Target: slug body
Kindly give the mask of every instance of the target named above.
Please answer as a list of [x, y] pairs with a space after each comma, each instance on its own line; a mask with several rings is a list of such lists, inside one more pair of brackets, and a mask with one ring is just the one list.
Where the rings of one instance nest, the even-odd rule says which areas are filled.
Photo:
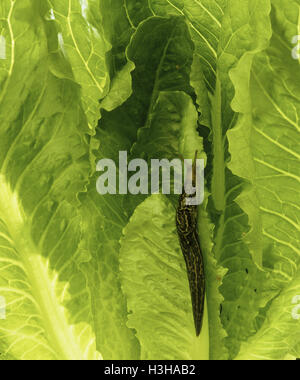
[[[183, 193], [180, 197], [176, 215], [176, 220], [177, 230], [182, 251], [186, 264], [191, 296], [196, 335], [199, 336], [202, 328], [205, 302], [205, 291], [206, 285], [205, 285], [204, 262], [201, 250], [197, 228], [198, 210], [198, 206], [190, 206], [186, 205], [186, 199], [193, 196]], [[194, 164], [193, 173], [193, 182], [196, 175], [195, 173], [196, 167]]]

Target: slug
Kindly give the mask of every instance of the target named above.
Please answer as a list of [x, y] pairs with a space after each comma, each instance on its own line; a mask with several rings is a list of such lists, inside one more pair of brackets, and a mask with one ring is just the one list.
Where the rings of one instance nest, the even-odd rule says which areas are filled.
[[[193, 197], [195, 195], [187, 195], [184, 189], [183, 192], [179, 199], [179, 203], [176, 214], [176, 221], [177, 231], [181, 248], [186, 264], [187, 271], [190, 289], [196, 335], [198, 337], [200, 334], [202, 329], [205, 303], [205, 294], [206, 286], [205, 282], [204, 263], [203, 256], [201, 250], [197, 227], [198, 213], [198, 206], [190, 206], [186, 205], [186, 199], [189, 197]], [[196, 151], [193, 167], [193, 187], [196, 183], [196, 173], [197, 153]]]

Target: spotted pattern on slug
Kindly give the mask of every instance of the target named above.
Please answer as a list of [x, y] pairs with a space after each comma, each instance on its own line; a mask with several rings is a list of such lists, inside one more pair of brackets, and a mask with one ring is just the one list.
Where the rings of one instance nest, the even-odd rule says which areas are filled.
[[206, 285], [205, 281], [204, 264], [203, 256], [201, 251], [198, 233], [197, 223], [198, 217], [198, 206], [190, 206], [186, 205], [186, 200], [189, 196], [184, 192], [180, 197], [176, 215], [176, 225], [181, 248], [186, 264], [191, 296], [196, 334], [198, 336], [200, 335], [203, 323], [205, 300], [205, 293]]

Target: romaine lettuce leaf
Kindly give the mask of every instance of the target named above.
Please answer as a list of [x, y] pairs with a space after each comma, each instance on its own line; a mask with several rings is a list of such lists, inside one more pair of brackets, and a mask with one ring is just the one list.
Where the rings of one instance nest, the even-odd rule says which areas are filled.
[[[292, 54], [293, 44], [299, 34], [299, 0], [70, 0], [66, 1], [2, 0], [0, 10], [0, 295], [6, 304], [6, 319], [0, 319], [0, 360], [29, 359], [246, 359], [293, 360], [300, 357], [298, 302], [300, 292], [299, 261], [299, 128], [299, 62]], [[118, 163], [119, 151], [127, 151], [129, 160], [143, 157], [149, 164], [152, 158], [192, 158], [196, 150], [205, 161], [205, 203], [199, 207], [199, 235], [206, 268], [207, 296], [204, 327], [200, 339], [195, 338], [186, 270], [175, 229], [176, 196], [146, 195], [99, 195], [96, 190], [96, 162], [107, 157]]]
[[[252, 55], [266, 47], [271, 36], [270, 16], [270, 1], [251, 2], [247, 1], [242, 2], [233, 0], [213, 2], [188, 0], [168, 1], [151, 0], [139, 2], [139, 7], [134, 1], [128, 0], [124, 2], [129, 22], [135, 27], [145, 19], [154, 15], [166, 16], [175, 15], [185, 18], [195, 45], [193, 69], [191, 73], [191, 82], [198, 97], [197, 102], [199, 106], [199, 134], [205, 138], [205, 145], [208, 156], [208, 164], [206, 177], [211, 195], [208, 205], [209, 214], [215, 225], [214, 234], [214, 253], [219, 264], [229, 270], [221, 289], [225, 300], [222, 309], [222, 321], [229, 334], [227, 345], [233, 357], [238, 353], [240, 342], [256, 332], [256, 321], [260, 308], [265, 307], [274, 293], [272, 286], [268, 286], [268, 276], [260, 271], [252, 260], [247, 244], [244, 238], [249, 230], [247, 214], [236, 204], [235, 199], [245, 191], [245, 182], [232, 174], [226, 164], [230, 158], [227, 147], [226, 131], [236, 125], [237, 115], [230, 106], [234, 93], [234, 87], [229, 76], [230, 70], [236, 66], [244, 55]], [[236, 329], [236, 322], [243, 319], [242, 329]], [[252, 304], [250, 317], [248, 308], [248, 302]], [[207, 95], [203, 82], [205, 82], [209, 95]], [[211, 131], [208, 137], [207, 126]], [[254, 12], [248, 11], [255, 8]]]
[[128, 320], [128, 326], [136, 330], [136, 334], [141, 344], [141, 360], [148, 360], [185, 360], [198, 359], [207, 360], [209, 356], [208, 333], [208, 322], [204, 321], [204, 326], [200, 339], [196, 338], [189, 289], [184, 259], [181, 252], [174, 222], [175, 209], [164, 195], [153, 195], [138, 207], [124, 231], [124, 237], [121, 242], [120, 262], [122, 285], [128, 300], [129, 315]]
[[[96, 137], [100, 145], [100, 152], [95, 153], [97, 160], [103, 158], [111, 158], [118, 164], [118, 151], [130, 151], [136, 141], [139, 128], [146, 126], [151, 122], [154, 107], [160, 91], [172, 89], [190, 89], [188, 78], [190, 68], [187, 62], [192, 62], [192, 44], [185, 23], [177, 18], [167, 19], [157, 17], [148, 20], [136, 30], [130, 44], [127, 49], [129, 59], [135, 64], [136, 70], [132, 73], [133, 81], [133, 94], [123, 105], [111, 112], [104, 112]], [[101, 196], [97, 193], [95, 184], [99, 175], [97, 172], [91, 179], [87, 192], [80, 196], [82, 208], [85, 248], [92, 254], [92, 261], [88, 263], [85, 269], [88, 273], [95, 273], [89, 278], [93, 302], [93, 310], [97, 340], [97, 346], [105, 359], [136, 359], [139, 355], [140, 348], [132, 330], [126, 327], [127, 316], [126, 299], [122, 292], [118, 273], [119, 241], [122, 235], [122, 230], [128, 222], [128, 206], [124, 207], [124, 195], [109, 195]], [[145, 41], [142, 45], [138, 41], [148, 39], [148, 55], [143, 54]], [[134, 197], [132, 212], [139, 202], [139, 197]], [[186, 46], [185, 53], [180, 52], [182, 46]], [[182, 64], [182, 68], [176, 69], [176, 63]], [[111, 335], [119, 338], [110, 339]], [[120, 341], [124, 342], [121, 346]]]
[[[101, 102], [101, 107], [107, 111], [111, 111], [119, 106], [127, 100], [132, 93], [132, 78], [131, 73], [135, 66], [128, 58], [126, 52], [127, 46], [129, 45], [131, 37], [135, 30], [128, 19], [123, 0], [101, 0], [99, 4], [99, 0], [94, 0], [88, 4], [90, 4], [90, 11], [89, 15], [94, 18], [99, 12], [99, 6], [100, 6], [101, 21], [97, 21], [103, 24], [104, 35], [111, 45], [111, 49], [107, 56], [111, 80], [110, 90], [106, 97]], [[93, 12], [95, 7], [96, 12]]]
[[[57, 26], [60, 38], [60, 47], [66, 56], [71, 66], [74, 79], [81, 87], [82, 95], [82, 103], [92, 134], [94, 131], [100, 118], [99, 101], [105, 97], [109, 91], [110, 81], [109, 69], [106, 60], [106, 53], [111, 49], [105, 38], [102, 24], [99, 22], [93, 26], [83, 14], [81, 2], [78, 0], [69, 0], [65, 1], [55, 0], [49, 0], [50, 10], [49, 10], [57, 22]], [[100, 4], [97, 11], [95, 6], [92, 11], [100, 13]]]
[[48, 57], [49, 24], [40, 15], [40, 7], [34, 7], [31, 1], [20, 2], [4, 1], [0, 9], [2, 19], [9, 25], [7, 37], [8, 55], [5, 61], [1, 61], [0, 128], [1, 151], [0, 158], [0, 244], [1, 248], [0, 263], [0, 294], [6, 301], [6, 319], [0, 322], [0, 352], [9, 358], [20, 359], [97, 359], [101, 357], [96, 351], [90, 295], [85, 276], [78, 266], [89, 257], [80, 249], [81, 232], [80, 221], [76, 206], [76, 195], [87, 182], [89, 170], [89, 147], [87, 138], [88, 126], [81, 107], [79, 87], [72, 81], [54, 76], [51, 70], [51, 61]]
[[250, 341], [244, 344], [239, 357], [278, 359], [294, 352], [294, 348], [299, 342], [299, 322], [292, 318], [293, 298], [299, 294], [299, 208], [299, 147], [298, 143], [299, 133], [299, 76], [294, 74], [298, 69], [298, 62], [292, 58], [288, 48], [291, 32], [297, 33], [297, 18], [290, 19], [287, 15], [297, 8], [296, 2], [274, 1], [271, 15], [273, 31], [270, 47], [254, 57], [250, 72], [246, 76], [244, 70], [249, 64], [249, 57], [245, 57], [238, 67], [232, 73], [232, 79], [237, 91], [233, 105], [234, 109], [241, 114], [238, 125], [229, 133], [230, 149], [232, 156], [231, 168], [238, 175], [248, 180], [251, 185], [248, 191], [240, 195], [239, 203], [249, 216], [251, 229], [246, 238], [254, 258], [269, 274], [269, 282], [279, 295], [268, 305], [262, 327]]

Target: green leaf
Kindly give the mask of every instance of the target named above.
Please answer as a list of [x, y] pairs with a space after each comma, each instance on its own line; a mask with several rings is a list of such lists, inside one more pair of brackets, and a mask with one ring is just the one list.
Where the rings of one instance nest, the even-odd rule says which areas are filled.
[[[268, 1], [252, 3], [232, 1], [209, 4], [203, 1], [196, 2], [187, 0], [181, 1], [160, 2], [154, 0], [147, 4], [143, 1], [144, 11], [139, 13], [139, 18], [146, 17], [149, 10], [155, 14], [166, 15], [171, 13], [184, 16], [190, 28], [196, 51], [191, 78], [192, 83], [198, 96], [199, 109], [202, 113], [199, 122], [211, 128], [210, 147], [207, 140], [205, 144], [210, 159], [208, 169], [212, 167], [212, 173], [207, 172], [212, 195], [209, 205], [210, 215], [216, 224], [214, 252], [220, 266], [229, 270], [221, 289], [225, 300], [222, 309], [222, 320], [229, 335], [227, 343], [233, 357], [237, 354], [240, 342], [256, 332], [256, 321], [260, 308], [265, 306], [273, 293], [272, 287], [266, 286], [268, 280], [266, 275], [260, 272], [253, 262], [248, 248], [243, 239], [249, 230], [247, 216], [239, 206], [235, 203], [235, 199], [244, 188], [243, 182], [231, 174], [227, 167], [227, 148], [226, 131], [234, 126], [236, 122], [236, 114], [232, 111], [230, 104], [234, 95], [234, 88], [229, 77], [229, 72], [239, 61], [244, 54], [252, 54], [266, 46], [270, 37], [269, 16], [270, 6]], [[203, 79], [211, 93], [210, 102], [203, 96], [199, 96], [203, 91]], [[244, 320], [242, 328], [237, 330], [235, 321]], [[248, 301], [253, 307], [251, 317], [248, 313]], [[249, 300], [244, 300], [244, 287], [246, 287]], [[259, 9], [259, 12], [248, 12], [251, 8]], [[211, 107], [211, 117], [206, 110]], [[201, 134], [205, 137], [205, 133], [202, 126]], [[133, 19], [134, 7], [130, 18]], [[130, 15], [130, 5], [128, 9]]]
[[[82, 248], [91, 253], [92, 259], [87, 263], [82, 265], [82, 269], [86, 274], [91, 294], [97, 346], [105, 360], [134, 360], [139, 359], [140, 353], [139, 343], [135, 337], [134, 332], [126, 326], [127, 318], [127, 303], [122, 291], [119, 275], [119, 241], [123, 229], [127, 222], [122, 205], [123, 196], [117, 195], [99, 195], [96, 190], [96, 176], [91, 181], [86, 193], [80, 195], [83, 232]], [[102, 149], [103, 158], [115, 156], [114, 148], [122, 141], [111, 136], [109, 141], [107, 133], [107, 138], [101, 140], [107, 149]], [[125, 149], [123, 144], [120, 149]]]
[[278, 297], [273, 301], [266, 318], [265, 322], [256, 335], [252, 337], [242, 345], [241, 350], [236, 360], [281, 360], [286, 357], [287, 354], [293, 354], [297, 357], [299, 357], [299, 347], [300, 337], [299, 320], [295, 320], [293, 317], [293, 310], [295, 306], [292, 301], [296, 294], [300, 295], [300, 280], [299, 269], [292, 280], [282, 291]]
[[134, 65], [132, 62], [128, 62], [119, 72], [117, 72], [112, 81], [110, 90], [108, 94], [101, 103], [101, 108], [107, 111], [112, 111], [117, 108], [121, 105], [129, 98], [132, 93], [132, 86], [131, 88], [132, 79], [131, 74], [134, 69]]
[[[293, 351], [295, 345], [300, 342], [296, 332], [298, 328], [297, 321], [293, 320], [290, 314], [292, 294], [297, 295], [297, 286], [299, 282], [299, 181], [300, 175], [298, 163], [299, 149], [297, 142], [299, 138], [299, 76], [295, 75], [299, 67], [298, 61], [292, 59], [289, 46], [291, 29], [297, 34], [296, 17], [292, 29], [290, 20], [285, 19], [290, 7], [290, 2], [282, 1], [274, 1], [274, 9], [272, 13], [273, 36], [270, 47], [254, 57], [246, 57], [231, 74], [236, 90], [233, 106], [241, 115], [238, 125], [229, 134], [230, 150], [232, 157], [231, 168], [238, 175], [248, 180], [251, 186], [247, 192], [240, 195], [238, 203], [248, 213], [251, 229], [246, 238], [254, 258], [270, 275], [270, 284], [277, 290], [278, 296], [270, 305], [266, 313], [264, 324], [247, 346], [242, 347], [241, 355], [274, 358], [283, 357]], [[255, 347], [251, 344], [256, 340], [261, 342]], [[286, 342], [282, 345], [283, 334]], [[246, 67], [251, 69], [245, 74]], [[287, 338], [293, 335], [293, 341]], [[265, 345], [265, 350], [261, 349], [261, 345]], [[268, 344], [263, 340], [267, 338]]]
[[[25, 213], [16, 194], [12, 192], [2, 176], [0, 187], [2, 196], [0, 205], [1, 217], [0, 222], [1, 226], [0, 291], [1, 295], [6, 301], [6, 320], [2, 320], [0, 324], [0, 334], [1, 338], [0, 351], [19, 360], [90, 360], [99, 359], [100, 355], [95, 350], [95, 340], [92, 331], [92, 321], [90, 312], [89, 295], [84, 275], [78, 269], [77, 263], [80, 259], [80, 252], [78, 248], [78, 241], [80, 237], [78, 218], [72, 209], [65, 204], [61, 204], [53, 213], [53, 217], [38, 244], [35, 242], [36, 236], [32, 237], [29, 218]], [[64, 257], [60, 256], [62, 247], [64, 247]], [[78, 238], [74, 239], [77, 234]]]
[[195, 91], [196, 97], [196, 101], [200, 115], [199, 118], [199, 123], [201, 126], [198, 131], [203, 135], [203, 127], [211, 128], [211, 118], [212, 116], [210, 110], [210, 100], [208, 91], [205, 84], [205, 79], [204, 75], [201, 61], [199, 57], [194, 53], [194, 57], [191, 70], [191, 74], [190, 78], [191, 84]]
[[[203, 150], [203, 142], [196, 131], [198, 115], [192, 100], [185, 92], [163, 92], [160, 93], [152, 111], [150, 125], [139, 129], [137, 142], [132, 146], [130, 159], [141, 157], [147, 161], [150, 168], [152, 159], [167, 159], [171, 161], [175, 158], [179, 159], [181, 157], [193, 159], [195, 155], [195, 151], [198, 150], [198, 158], [206, 160], [206, 156]], [[138, 204], [144, 200], [149, 195], [132, 195], [128, 194], [124, 199], [124, 207], [130, 216]], [[173, 187], [174, 181], [171, 177], [171, 193], [174, 191]], [[171, 196], [172, 199], [177, 202], [177, 196]], [[151, 179], [149, 174], [149, 184]]]
[[[221, 320], [221, 316], [223, 309], [223, 304], [224, 298], [221, 293], [220, 288], [223, 283], [227, 270], [217, 263], [216, 258], [212, 255], [214, 246], [213, 240], [215, 227], [211, 220], [207, 210], [208, 208], [208, 198], [211, 194], [207, 194], [204, 204], [199, 209], [199, 216], [198, 220], [200, 241], [201, 247], [204, 254], [206, 279], [208, 311], [210, 326], [210, 360], [224, 360], [228, 359], [228, 351], [225, 345], [225, 338], [228, 336], [223, 327]], [[201, 136], [203, 136], [205, 152], [207, 153], [207, 159], [208, 163], [206, 167], [206, 183], [209, 187], [210, 179], [211, 163], [212, 159], [208, 133], [211, 127], [210, 102], [207, 89], [205, 83], [201, 62], [198, 56], [194, 54], [194, 59], [191, 74], [191, 83], [195, 90], [196, 96], [196, 101], [199, 113], [198, 124], [198, 130]]]
[[[222, 19], [222, 28], [223, 32], [220, 38], [216, 66], [217, 79], [213, 96], [206, 97], [203, 82], [206, 73], [202, 70], [201, 60], [196, 54], [192, 65], [191, 81], [197, 96], [197, 101], [201, 115], [199, 121], [200, 125], [199, 129], [205, 140], [205, 146], [208, 157], [208, 164], [206, 176], [211, 195], [208, 205], [208, 210], [210, 217], [215, 225], [214, 234], [214, 246], [213, 251], [220, 269], [227, 268], [227, 275], [223, 270], [221, 275], [213, 275], [220, 279], [214, 294], [218, 294], [218, 287], [223, 295], [216, 295], [220, 303], [222, 323], [227, 332], [226, 345], [232, 358], [238, 353], [240, 342], [256, 332], [256, 319], [260, 308], [265, 306], [270, 296], [266, 276], [260, 272], [253, 262], [243, 238], [249, 230], [247, 216], [234, 200], [242, 192], [245, 186], [242, 181], [227, 169], [227, 147], [226, 132], [235, 122], [236, 116], [230, 108], [230, 102], [233, 96], [233, 87], [229, 79], [228, 72], [238, 61], [240, 56], [256, 45], [243, 37], [245, 32], [253, 28], [256, 21], [248, 12], [247, 4], [237, 6], [233, 1], [229, 2]], [[225, 335], [221, 328], [216, 305], [211, 300], [211, 316], [214, 316], [216, 330], [220, 335], [211, 338], [211, 353], [211, 357], [226, 357], [226, 351], [220, 352], [220, 341]], [[269, 10], [266, 6], [260, 17], [265, 20]], [[206, 126], [212, 131], [208, 137]], [[263, 43], [257, 38], [256, 44]], [[211, 109], [211, 116], [206, 110]], [[212, 279], [211, 286], [216, 286]], [[260, 38], [265, 41], [263, 33]], [[237, 328], [242, 319], [243, 324]]]
[[[202, 151], [202, 140], [198, 135], [196, 131], [197, 121], [198, 116], [193, 103], [190, 97], [184, 93], [180, 92], [161, 92], [152, 113], [151, 121], [149, 127], [141, 128], [138, 134], [138, 140], [132, 150], [132, 157], [144, 157], [150, 165], [151, 158], [165, 158], [172, 159], [180, 154], [187, 158], [193, 158], [196, 149], [201, 153], [199, 156], [205, 159], [205, 155]], [[220, 323], [220, 305], [222, 298], [218, 292], [218, 288], [221, 283], [221, 279], [217, 279], [218, 275], [222, 278], [224, 272], [222, 268], [218, 268], [214, 260], [211, 255], [212, 247], [211, 237], [212, 233], [210, 223], [207, 218], [204, 208], [200, 207], [199, 228], [201, 246], [205, 255], [207, 282], [208, 306], [208, 314], [211, 326], [214, 326], [210, 330], [211, 341], [214, 346], [212, 353], [213, 357], [226, 357], [226, 353], [220, 344], [219, 337], [223, 338], [225, 335]], [[137, 204], [144, 200], [147, 196], [129, 196], [125, 197], [124, 207], [130, 209], [129, 214], [131, 214]], [[133, 302], [139, 303], [139, 300], [134, 300], [134, 296], [132, 295]], [[138, 328], [134, 325], [130, 325], [133, 327]]]
[[191, 90], [189, 83], [189, 77], [192, 60], [193, 46], [189, 33], [185, 23], [181, 18], [175, 17], [169, 18], [153, 17], [141, 23], [133, 36], [127, 51], [129, 59], [135, 63], [136, 69], [133, 75], [133, 87], [134, 97], [130, 100], [135, 102], [135, 106], [137, 109], [134, 114], [141, 116], [141, 123], [139, 127], [146, 126], [150, 121], [152, 111], [160, 91], [184, 91], [190, 94]]
[[[216, 227], [214, 231], [214, 253], [218, 263], [221, 267], [228, 268], [228, 274], [224, 277], [221, 289], [224, 300], [222, 307], [222, 321], [228, 335], [226, 342], [231, 358], [237, 354], [240, 342], [256, 332], [256, 319], [260, 308], [265, 306], [273, 293], [267, 285], [267, 278], [265, 274], [261, 273], [252, 261], [248, 248], [243, 239], [249, 229], [247, 216], [234, 200], [245, 188], [245, 184], [228, 170], [227, 165], [228, 155], [226, 133], [236, 122], [236, 115], [229, 106], [234, 94], [234, 89], [229, 77], [229, 72], [239, 61], [243, 55], [252, 54], [268, 44], [269, 30], [266, 26], [264, 31], [260, 30], [261, 25], [268, 25], [269, 6], [268, 2], [261, 2], [256, 5], [260, 7], [260, 12], [250, 13], [248, 1], [241, 4], [234, 1], [229, 1], [223, 13], [221, 27], [222, 32], [219, 37], [216, 59], [216, 79], [215, 84], [206, 76], [206, 72], [200, 67], [201, 61], [196, 55], [192, 69], [192, 83], [198, 97], [197, 101], [201, 114], [200, 123], [211, 128], [211, 133], [205, 144], [208, 154], [208, 167], [212, 171], [208, 175], [208, 182], [211, 195], [208, 208], [210, 215]], [[207, 87], [214, 92], [209, 98], [209, 102], [211, 110], [211, 119], [206, 111], [208, 102], [201, 94], [203, 90], [202, 78], [211, 84]], [[238, 329], [237, 325], [241, 320], [245, 321]], [[251, 306], [249, 315], [249, 302]], [[203, 131], [204, 137], [207, 132]]]
[[99, 23], [93, 27], [82, 14], [82, 8], [80, 0], [69, 0], [64, 2], [57, 0], [48, 0], [57, 22], [61, 48], [70, 63], [75, 81], [81, 86], [82, 94], [82, 104], [88, 120], [91, 132], [93, 133], [100, 117], [99, 105], [99, 101], [105, 97], [109, 90], [110, 82], [109, 71], [106, 60], [106, 53], [111, 49], [104, 37], [103, 26]]
[[126, 0], [127, 7], [129, 16], [135, 25], [151, 15], [156, 15], [165, 17], [171, 15], [180, 16], [185, 18], [190, 29], [193, 41], [195, 44], [195, 54], [200, 58], [205, 76], [206, 84], [210, 91], [214, 92], [216, 73], [216, 66], [218, 51], [218, 45], [221, 35], [222, 21], [228, 0], [217, 0], [212, 2], [211, 0], [170, 0], [166, 1], [160, 0], [141, 0], [138, 4], [133, 0]]
[[208, 331], [206, 322], [200, 338], [196, 338], [192, 313], [192, 307], [189, 294], [189, 288], [184, 260], [180, 249], [174, 221], [175, 210], [165, 197], [160, 195], [153, 195], [138, 207], [124, 231], [124, 237], [121, 241], [120, 263], [123, 288], [128, 300], [129, 317], [128, 326], [135, 329], [138, 338], [141, 343], [141, 359], [145, 360], [208, 359]]
[[[103, 24], [103, 28], [106, 38], [110, 43], [112, 47], [111, 51], [107, 55], [109, 61], [111, 81], [111, 84], [109, 93], [101, 103], [101, 107], [107, 111], [111, 111], [119, 106], [127, 100], [132, 93], [132, 80], [131, 73], [135, 67], [133, 62], [129, 61], [126, 52], [127, 46], [129, 45], [131, 37], [135, 30], [128, 19], [123, 0], [105, 0], [100, 2], [101, 19], [99, 22]], [[94, 9], [98, 0], [93, 0], [90, 4], [90, 16], [97, 14], [97, 12], [93, 12]]]
[[224, 299], [220, 291], [220, 287], [227, 272], [227, 270], [218, 264], [212, 253], [213, 249], [213, 232], [214, 226], [210, 219], [206, 210], [207, 206], [207, 198], [204, 204], [199, 208], [198, 225], [201, 248], [204, 256], [205, 263], [206, 291], [208, 312], [209, 324], [209, 336], [210, 360], [228, 360], [228, 351], [225, 345], [225, 339], [227, 335], [221, 322], [222, 306]]
[[[125, 140], [127, 144], [133, 144], [137, 139], [137, 131], [143, 127], [148, 127], [151, 120], [153, 110], [160, 92], [161, 91], [183, 91], [190, 93], [192, 90], [189, 84], [189, 77], [193, 55], [193, 45], [188, 30], [184, 21], [176, 17], [168, 19], [157, 17], [153, 17], [141, 24], [133, 35], [131, 42], [127, 49], [127, 55], [129, 60], [135, 65], [135, 69], [132, 74], [132, 95], [123, 105], [111, 112], [104, 112], [103, 119], [99, 124], [100, 129], [107, 129], [108, 133], [117, 141], [120, 141], [120, 147]], [[124, 150], [129, 150], [126, 144]]]
[[[251, 72], [248, 76], [248, 82], [241, 80], [242, 65], [232, 72], [232, 78], [237, 90], [233, 105], [242, 115], [236, 128], [230, 132], [230, 150], [233, 156], [231, 166], [236, 173], [245, 178], [253, 185], [244, 198], [240, 199], [240, 203], [250, 217], [252, 229], [249, 239], [252, 251], [258, 262], [262, 263], [263, 251], [267, 256], [269, 249], [278, 244], [281, 249], [287, 249], [294, 258], [293, 247], [281, 247], [280, 238], [293, 246], [296, 241], [292, 236], [298, 236], [297, 221], [297, 202], [295, 197], [297, 192], [299, 171], [296, 164], [297, 152], [296, 142], [299, 135], [299, 127], [297, 123], [297, 110], [299, 106], [297, 85], [299, 78], [293, 75], [299, 64], [290, 57], [286, 60], [288, 49], [284, 44], [286, 50], [282, 51], [284, 40], [277, 35], [282, 32], [274, 13], [273, 14], [274, 35], [272, 39], [270, 48], [255, 58]], [[279, 243], [273, 240], [266, 228], [273, 225], [277, 230], [277, 221], [279, 221], [278, 231], [270, 234], [279, 239]], [[281, 279], [285, 282], [295, 270], [287, 264], [282, 269], [289, 272], [288, 278], [283, 274]], [[278, 185], [289, 181], [288, 192], [283, 189], [279, 194]], [[282, 72], [284, 67], [284, 76], [278, 75], [277, 72]], [[243, 155], [239, 154], [243, 146]], [[268, 188], [264, 185], [268, 179]], [[256, 240], [258, 234], [262, 237]], [[244, 101], [248, 95], [248, 102]], [[285, 238], [282, 234], [286, 234]]]
[[[151, 144], [152, 136], [148, 142], [146, 133], [152, 134], [152, 120], [157, 116], [156, 107], [163, 107], [163, 105], [158, 105], [161, 92], [180, 91], [190, 94], [192, 90], [189, 83], [189, 77], [193, 55], [193, 45], [185, 21], [177, 17], [165, 18], [153, 17], [141, 23], [137, 29], [127, 50], [128, 56], [136, 65], [136, 69], [133, 73], [133, 95], [123, 106], [110, 115], [115, 117], [116, 129], [125, 124], [127, 128], [127, 135], [132, 136], [132, 143], [137, 142], [137, 147], [132, 148], [131, 158], [140, 156], [150, 160], [155, 152], [155, 158], [162, 158], [171, 157], [171, 153], [175, 155], [172, 159], [178, 157], [180, 153], [193, 157], [195, 150], [200, 146], [195, 142], [188, 152], [183, 140], [181, 148], [176, 140], [183, 133], [179, 131], [181, 118], [187, 118], [185, 107], [191, 101], [181, 93], [174, 97], [179, 99], [175, 104], [183, 110], [181, 115], [174, 107], [174, 102], [167, 100], [168, 105], [171, 110], [166, 110], [165, 122], [167, 125], [165, 131], [155, 119], [156, 129], [153, 133], [153, 139], [157, 141], [155, 149]], [[124, 207], [130, 215], [141, 200], [146, 197], [126, 197]], [[172, 122], [175, 126], [172, 140], [173, 146], [168, 147], [168, 141], [162, 136], [172, 130]], [[188, 141], [192, 141], [196, 134], [196, 130], [190, 129], [191, 135]], [[196, 115], [192, 103], [190, 103], [191, 114]], [[163, 139], [164, 143], [159, 153], [157, 148]], [[157, 118], [164, 117], [159, 109]], [[149, 46], [145, 55], [145, 46]], [[150, 146], [146, 148], [142, 145], [146, 144]], [[184, 104], [179, 104], [181, 99]]]
[[[139, 27], [135, 33], [127, 50], [128, 58], [135, 63], [136, 69], [132, 74], [133, 80], [133, 94], [122, 106], [111, 112], [104, 112], [99, 125], [99, 130], [96, 138], [100, 143], [100, 152], [95, 154], [97, 159], [109, 158], [118, 163], [118, 151], [129, 151], [136, 140], [138, 129], [149, 122], [159, 91], [171, 87], [189, 89], [188, 82], [189, 65], [182, 64], [192, 59], [192, 44], [184, 22], [176, 18], [172, 19], [152, 18]], [[135, 359], [139, 356], [139, 346], [132, 331], [126, 327], [127, 315], [125, 298], [121, 291], [118, 275], [118, 265], [119, 243], [123, 229], [129, 220], [123, 208], [124, 196], [100, 196], [96, 191], [97, 174], [91, 180], [87, 193], [81, 196], [84, 231], [85, 248], [90, 252], [94, 261], [84, 269], [88, 272], [92, 270], [95, 274], [90, 280], [94, 309], [93, 307], [98, 348], [106, 359], [124, 359], [129, 357]], [[145, 51], [145, 41], [142, 45], [140, 41], [146, 39], [149, 50]], [[176, 69], [176, 64], [183, 65], [180, 69]], [[110, 308], [112, 304], [119, 306], [114, 309]], [[182, 46], [186, 48], [184, 52], [180, 50]], [[101, 269], [95, 271], [92, 267]], [[106, 294], [112, 294], [109, 299]], [[138, 204], [136, 199], [135, 206]]]
[[0, 18], [7, 41], [8, 52], [7, 59], [1, 62], [0, 129], [1, 152], [0, 159], [0, 293], [6, 302], [6, 319], [0, 321], [0, 351], [6, 358], [24, 359], [97, 359], [101, 356], [96, 352], [89, 292], [84, 275], [79, 268], [80, 263], [89, 259], [80, 249], [81, 230], [80, 220], [74, 207], [77, 192], [83, 189], [89, 173], [89, 149], [83, 129], [88, 130], [80, 103], [79, 88], [70, 80], [57, 78], [52, 74], [47, 42], [50, 25], [40, 17], [40, 9], [35, 2], [27, 0], [20, 2], [3, 1]]
[[[299, 0], [70, 0], [66, 1], [2, 0], [0, 10], [0, 307], [5, 306], [5, 320], [0, 313], [0, 360], [39, 359], [132, 359], [246, 359], [293, 360], [300, 357], [298, 307], [300, 277], [299, 258], [299, 133], [300, 91], [299, 61], [292, 56], [294, 37], [299, 34]], [[129, 160], [142, 157], [150, 164], [151, 159], [193, 158], [196, 149], [205, 160], [205, 203], [199, 207], [198, 233], [205, 262], [206, 296], [205, 321], [200, 339], [196, 339], [186, 269], [180, 248], [174, 219], [178, 196], [118, 195], [99, 195], [96, 188], [96, 161], [107, 157], [118, 163], [119, 151], [127, 151]]]

